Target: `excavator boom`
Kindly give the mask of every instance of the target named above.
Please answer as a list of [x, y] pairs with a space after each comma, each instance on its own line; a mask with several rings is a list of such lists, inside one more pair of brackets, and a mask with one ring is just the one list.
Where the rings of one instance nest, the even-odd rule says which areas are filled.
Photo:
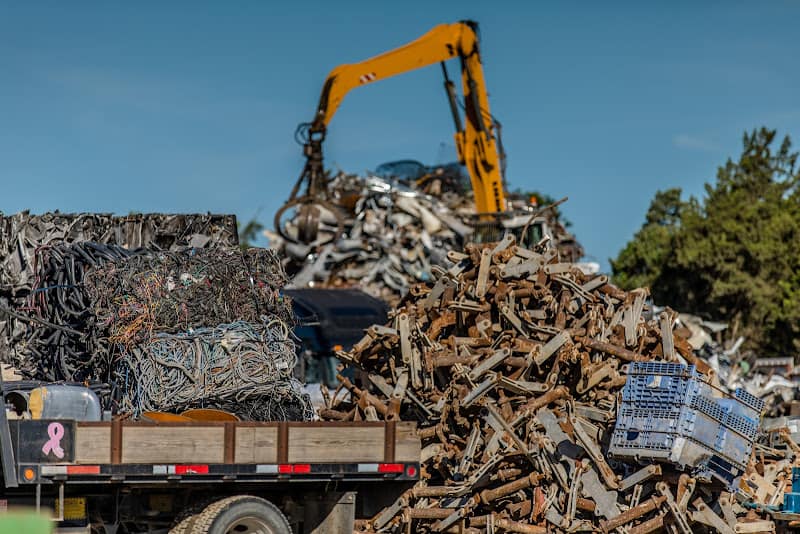
[[[498, 145], [496, 127], [490, 111], [479, 47], [476, 22], [463, 21], [457, 23], [438, 25], [418, 39], [403, 46], [358, 63], [341, 65], [332, 70], [325, 81], [314, 118], [308, 126], [308, 137], [305, 143], [306, 165], [287, 204], [276, 216], [276, 229], [285, 237], [280, 224], [280, 217], [287, 207], [297, 207], [301, 212], [301, 218], [312, 224], [319, 216], [310, 205], [314, 203], [324, 206], [327, 201], [321, 147], [329, 124], [347, 94], [355, 88], [440, 62], [445, 73], [445, 84], [456, 128], [455, 141], [460, 163], [467, 167], [474, 193], [477, 213], [484, 219], [491, 220], [493, 215], [506, 210], [501, 161]], [[444, 61], [460, 58], [465, 117], [462, 121], [453, 83], [448, 78]], [[307, 181], [306, 196], [296, 197], [302, 181]], [[307, 243], [316, 233], [305, 230], [300, 232]]]
[[312, 129], [326, 128], [337, 111], [345, 95], [356, 87], [367, 85], [394, 76], [455, 58], [459, 55], [459, 50], [467, 50], [471, 52], [477, 44], [475, 33], [471, 26], [465, 23], [455, 23], [438, 25], [416, 40], [403, 46], [357, 63], [339, 65], [329, 73], [324, 84]]
[[[499, 154], [497, 149], [493, 122], [489, 110], [489, 104], [478, 45], [477, 26], [473, 21], [438, 25], [416, 40], [403, 46], [358, 63], [341, 65], [332, 70], [325, 82], [311, 132], [324, 132], [340, 105], [346, 94], [355, 88], [420, 68], [460, 57], [466, 116], [466, 128], [462, 127], [457, 108], [453, 109], [456, 128], [455, 140], [460, 162], [467, 166], [475, 193], [477, 213], [491, 213], [505, 211], [505, 203]], [[449, 86], [448, 95], [453, 94]]]

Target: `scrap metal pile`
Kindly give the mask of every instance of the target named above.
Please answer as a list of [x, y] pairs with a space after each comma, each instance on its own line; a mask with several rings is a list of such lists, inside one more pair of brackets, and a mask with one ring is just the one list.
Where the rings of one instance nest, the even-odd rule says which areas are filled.
[[8, 295], [12, 305], [3, 304], [3, 315], [16, 321], [3, 357], [25, 376], [36, 380], [83, 382], [107, 386], [101, 392], [105, 406], [120, 415], [137, 417], [148, 411], [182, 411], [194, 408], [221, 408], [246, 419], [282, 419], [301, 420], [314, 417], [307, 397], [292, 374], [296, 361], [294, 344], [290, 332], [294, 321], [290, 303], [279, 294], [287, 278], [274, 251], [252, 248], [242, 251], [239, 247], [185, 248], [171, 252], [150, 248], [127, 249], [113, 244], [80, 241], [37, 247], [30, 259], [33, 269], [28, 290]]
[[[337, 218], [322, 209], [320, 234], [317, 241], [309, 245], [284, 242], [277, 234], [268, 233], [270, 245], [287, 258], [286, 267], [294, 287], [312, 286], [321, 287], [357, 287], [391, 305], [396, 305], [412, 285], [431, 280], [433, 267], [446, 264], [446, 251], [462, 248], [472, 232], [469, 222], [475, 215], [475, 205], [469, 193], [455, 194], [453, 188], [442, 182], [447, 176], [437, 177], [409, 186], [398, 181], [372, 176], [362, 177], [340, 173], [329, 184], [332, 203], [340, 209], [343, 222], [343, 233], [337, 237]], [[555, 246], [563, 243], [562, 252], [568, 250], [576, 261], [583, 253], [581, 247], [556, 219], [550, 219], [550, 225], [555, 231]], [[297, 234], [299, 221], [289, 220], [286, 224], [287, 232]]]
[[376, 177], [363, 180], [349, 175], [340, 175], [333, 179], [331, 188], [353, 204], [352, 211], [345, 220], [345, 230], [342, 236], [332, 241], [335, 227], [324, 227], [317, 242], [307, 246], [279, 243], [277, 247], [288, 257], [287, 270], [292, 278], [292, 286], [346, 287], [356, 285], [365, 292], [392, 304], [408, 291], [410, 284], [430, 279], [431, 265], [441, 265], [445, 259], [445, 252], [459, 246], [470, 230], [444, 203], [437, 199]]
[[[589, 531], [643, 533], [667, 527], [672, 531], [771, 532], [775, 524], [763, 511], [746, 510], [745, 501], [758, 506], [779, 505], [793, 452], [753, 444], [763, 403], [743, 392], [725, 393], [710, 368], [673, 329], [677, 315], [669, 309], [649, 321], [644, 318], [646, 290], [623, 291], [609, 284], [606, 276], [587, 276], [570, 263], [559, 263], [554, 251], [533, 251], [519, 247], [509, 238], [489, 246], [467, 245], [465, 253], [450, 252], [451, 267], [435, 269], [431, 281], [415, 285], [393, 313], [387, 326], [372, 326], [362, 340], [340, 358], [363, 372], [366, 383], [359, 387], [340, 375], [341, 388], [327, 398], [321, 417], [331, 420], [417, 420], [423, 445], [420, 483], [372, 519], [360, 522], [362, 532], [509, 532], [532, 533]], [[650, 374], [636, 383], [650, 394], [646, 412], [621, 410], [638, 402], [627, 378]], [[349, 400], [338, 393], [349, 389]]]

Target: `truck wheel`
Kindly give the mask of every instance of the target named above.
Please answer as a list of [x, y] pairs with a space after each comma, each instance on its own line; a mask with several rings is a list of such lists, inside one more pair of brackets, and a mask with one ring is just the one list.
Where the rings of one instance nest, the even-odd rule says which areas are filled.
[[211, 504], [202, 512], [193, 519], [191, 534], [293, 534], [288, 521], [281, 511], [273, 504], [266, 500], [258, 497], [246, 495], [239, 495], [222, 499]]

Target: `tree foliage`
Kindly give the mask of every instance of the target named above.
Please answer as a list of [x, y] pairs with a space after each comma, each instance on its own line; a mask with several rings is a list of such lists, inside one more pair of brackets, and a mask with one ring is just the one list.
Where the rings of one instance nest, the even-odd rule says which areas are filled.
[[257, 215], [249, 221], [242, 227], [240, 222], [238, 231], [240, 247], [244, 249], [250, 248], [264, 228], [264, 225], [262, 224], [256, 219]]
[[705, 184], [705, 198], [683, 200], [680, 188], [657, 192], [642, 227], [611, 264], [614, 280], [623, 287], [650, 286], [655, 301], [677, 309], [728, 322], [745, 334], [761, 354], [794, 354], [799, 347], [800, 318], [800, 174], [796, 169], [798, 154], [792, 151], [789, 136], [776, 143], [776, 131], [762, 128], [744, 134], [742, 154], [737, 161], [730, 159], [718, 169], [716, 184]]

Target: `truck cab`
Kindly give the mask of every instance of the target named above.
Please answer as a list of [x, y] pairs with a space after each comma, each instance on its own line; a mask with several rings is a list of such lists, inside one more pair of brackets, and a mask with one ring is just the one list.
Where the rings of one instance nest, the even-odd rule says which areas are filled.
[[363, 337], [365, 330], [374, 324], [386, 324], [388, 308], [384, 302], [357, 289], [334, 289], [298, 288], [284, 290], [285, 294], [291, 298], [294, 312], [297, 322], [294, 331], [298, 339], [298, 355], [297, 378], [306, 383], [312, 394], [316, 384], [322, 384], [333, 389], [338, 383], [336, 377], [339, 361], [336, 356], [337, 351], [348, 350]]

